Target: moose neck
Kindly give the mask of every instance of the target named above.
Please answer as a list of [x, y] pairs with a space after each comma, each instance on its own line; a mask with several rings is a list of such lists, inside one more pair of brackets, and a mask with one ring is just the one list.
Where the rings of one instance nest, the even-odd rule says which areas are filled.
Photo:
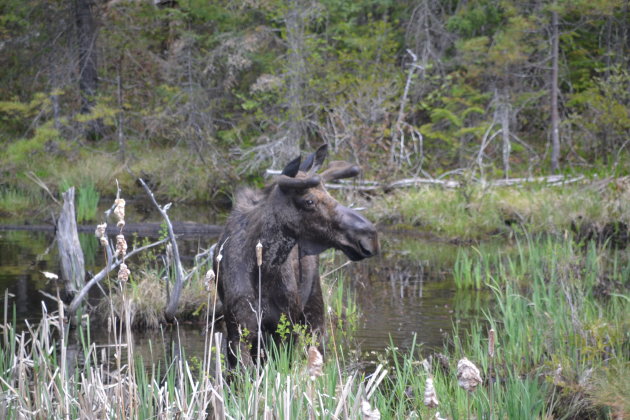
[[291, 225], [289, 216], [287, 218], [287, 197], [277, 190], [271, 193], [261, 209], [267, 217], [262, 218], [256, 230], [257, 238], [253, 238], [256, 242], [260, 240], [263, 246], [263, 272], [277, 272], [288, 257], [291, 251], [297, 243], [297, 227]]

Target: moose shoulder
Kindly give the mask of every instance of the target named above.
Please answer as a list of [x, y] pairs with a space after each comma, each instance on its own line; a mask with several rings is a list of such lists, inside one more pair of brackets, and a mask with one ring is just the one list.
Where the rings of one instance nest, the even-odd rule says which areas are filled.
[[[223, 303], [228, 340], [228, 358], [233, 367], [236, 363], [237, 348], [240, 344], [242, 362], [249, 365], [257, 352], [258, 334], [257, 313], [261, 313], [261, 329], [264, 334], [275, 334], [281, 315], [285, 314], [291, 322], [307, 324], [315, 334], [322, 335], [324, 327], [324, 311], [318, 264], [318, 254], [329, 248], [335, 248], [344, 252], [351, 260], [356, 261], [376, 255], [380, 249], [374, 225], [357, 212], [340, 204], [325, 189], [323, 182], [356, 176], [359, 172], [358, 167], [345, 162], [334, 162], [320, 174], [316, 174], [327, 155], [327, 148], [325, 144], [302, 162], [299, 157], [288, 164], [277, 179], [262, 191], [244, 190], [237, 194], [235, 205], [219, 241], [222, 257], [219, 263], [215, 262], [215, 270], [218, 274], [218, 292]], [[263, 256], [259, 274], [256, 255], [256, 246], [260, 240], [263, 248]]]

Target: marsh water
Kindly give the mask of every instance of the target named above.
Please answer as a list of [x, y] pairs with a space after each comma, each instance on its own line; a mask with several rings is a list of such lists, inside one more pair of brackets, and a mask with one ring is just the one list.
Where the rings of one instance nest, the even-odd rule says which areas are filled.
[[[390, 233], [383, 231], [380, 235], [382, 251], [380, 256], [356, 263], [343, 264], [346, 260], [341, 253], [328, 253], [323, 255], [325, 270], [342, 266], [332, 279], [342, 279], [356, 299], [358, 316], [352, 345], [363, 354], [373, 354], [393, 345], [400, 348], [409, 348], [414, 338], [426, 349], [440, 349], [456, 323], [464, 328], [489, 305], [489, 295], [471, 290], [457, 291], [452, 276], [452, 269], [458, 252], [472, 252], [471, 248], [427, 240], [415, 235]], [[13, 317], [13, 308], [19, 325], [25, 321], [36, 322], [41, 316], [43, 303], [50, 312], [56, 310], [56, 302], [40, 292], [56, 295], [56, 285], [45, 277], [43, 272], [59, 273], [57, 246], [52, 232], [0, 230], [0, 291], [3, 297], [6, 289], [10, 295], [8, 319]], [[152, 358], [156, 347], [166, 347], [172, 333], [167, 330], [134, 333], [134, 350], [143, 354], [145, 360]], [[204, 343], [202, 328], [197, 325], [181, 325], [177, 336], [188, 354], [202, 354]], [[103, 265], [103, 257], [94, 234], [79, 234], [85, 256], [86, 268], [93, 273], [99, 271]], [[190, 267], [194, 255], [210, 246], [216, 237], [183, 237], [178, 239], [184, 265]], [[101, 328], [92, 330], [92, 340], [106, 344], [109, 336]], [[196, 218], [203, 223], [217, 222], [212, 218]]]

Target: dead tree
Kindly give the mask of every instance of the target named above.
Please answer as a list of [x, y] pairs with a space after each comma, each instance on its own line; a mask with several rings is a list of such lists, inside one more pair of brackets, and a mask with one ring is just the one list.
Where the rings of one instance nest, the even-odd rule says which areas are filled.
[[65, 283], [65, 291], [68, 296], [74, 296], [83, 286], [85, 275], [84, 257], [79, 240], [76, 221], [74, 205], [74, 197], [75, 191], [74, 187], [70, 187], [66, 192], [62, 194], [63, 202], [61, 213], [57, 225], [57, 240], [61, 265], [61, 271], [62, 277]]

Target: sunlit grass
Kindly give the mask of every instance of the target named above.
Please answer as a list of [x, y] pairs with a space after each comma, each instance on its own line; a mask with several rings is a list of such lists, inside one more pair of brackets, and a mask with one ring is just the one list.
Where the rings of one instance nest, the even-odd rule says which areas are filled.
[[486, 189], [474, 185], [465, 191], [458, 189], [445, 189], [434, 187], [423, 187], [412, 190], [400, 190], [392, 193], [375, 202], [371, 212], [373, 216], [386, 222], [392, 222], [410, 226], [443, 238], [464, 240], [484, 238], [497, 234], [504, 235], [523, 225], [531, 232], [560, 233], [564, 231], [584, 227], [597, 230], [609, 223], [621, 222], [630, 225], [630, 188], [612, 183], [602, 186], [580, 185], [568, 185], [560, 187], [546, 187], [535, 185], [519, 187], [501, 187]]

